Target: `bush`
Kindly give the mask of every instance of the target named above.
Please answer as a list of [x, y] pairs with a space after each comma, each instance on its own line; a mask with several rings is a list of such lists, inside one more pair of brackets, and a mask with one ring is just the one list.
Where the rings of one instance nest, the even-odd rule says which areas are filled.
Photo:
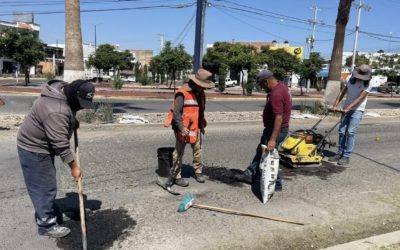
[[82, 122], [92, 124], [90, 123], [99, 122], [104, 122], [108, 123], [114, 121], [113, 110], [113, 104], [103, 103], [101, 104], [100, 104], [97, 110], [87, 109], [82, 110], [77, 113], [77, 119]]
[[253, 81], [248, 81], [250, 82], [247, 82], [245, 86], [247, 94], [249, 95], [253, 95], [252, 94], [254, 88], [254, 84], [255, 85]]
[[122, 79], [118, 76], [117, 75], [114, 79], [112, 84], [114, 89], [121, 89], [124, 83], [123, 83]]
[[79, 111], [77, 114], [77, 118], [78, 120], [89, 124], [95, 122], [97, 118], [96, 117], [96, 112], [94, 110], [90, 109], [86, 109]]
[[50, 72], [47, 72], [43, 74], [43, 77], [46, 78], [47, 82], [48, 81], [55, 79], [55, 75], [54, 74]]
[[97, 117], [100, 121], [105, 122], [112, 122], [114, 121], [114, 117], [113, 115], [114, 109], [112, 104], [106, 103], [101, 103], [96, 112], [97, 113]]

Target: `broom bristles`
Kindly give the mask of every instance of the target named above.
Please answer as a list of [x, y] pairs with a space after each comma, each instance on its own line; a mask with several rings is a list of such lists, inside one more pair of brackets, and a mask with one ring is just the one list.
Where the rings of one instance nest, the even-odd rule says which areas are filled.
[[184, 212], [192, 205], [194, 198], [191, 194], [187, 194], [183, 199], [179, 205], [178, 210], [178, 212]]

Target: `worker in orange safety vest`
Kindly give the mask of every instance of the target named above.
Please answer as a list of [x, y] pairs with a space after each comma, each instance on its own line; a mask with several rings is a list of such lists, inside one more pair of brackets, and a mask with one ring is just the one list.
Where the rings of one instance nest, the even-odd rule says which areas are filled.
[[173, 162], [170, 174], [169, 185], [175, 184], [179, 186], [185, 187], [189, 185], [189, 181], [181, 177], [182, 162], [182, 158], [186, 144], [190, 144], [193, 151], [193, 166], [195, 174], [194, 177], [199, 183], [204, 183], [205, 179], [202, 173], [202, 158], [201, 137], [200, 133], [205, 134], [204, 130], [207, 124], [204, 116], [205, 104], [206, 100], [204, 90], [205, 89], [214, 87], [214, 83], [211, 81], [212, 75], [209, 71], [200, 68], [197, 73], [189, 75], [189, 81], [181, 86], [177, 91], [174, 98], [174, 101], [165, 121], [165, 126], [169, 127], [171, 124], [174, 131], [176, 139], [175, 149], [173, 153]]

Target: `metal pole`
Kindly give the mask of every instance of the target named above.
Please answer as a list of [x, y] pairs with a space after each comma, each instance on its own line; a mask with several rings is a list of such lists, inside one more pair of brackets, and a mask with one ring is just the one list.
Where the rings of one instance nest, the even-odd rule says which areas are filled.
[[195, 39], [194, 52], [194, 56], [193, 73], [197, 72], [201, 65], [201, 53], [202, 41], [203, 39], [202, 34], [204, 35], [202, 31], [203, 20], [203, 5], [205, 5], [205, 0], [197, 0], [196, 22]]
[[94, 36], [95, 40], [94, 42], [95, 48], [96, 51], [97, 47], [97, 34], [96, 23], [94, 26], [94, 34], [95, 38]]
[[312, 52], [313, 52], [315, 39], [316, 24], [317, 20], [317, 13], [319, 9], [315, 6], [312, 8], [314, 11], [314, 18], [312, 24], [312, 33], [310, 49], [310, 56]]
[[363, 5], [362, 4], [362, 0], [360, 0], [359, 3], [358, 7], [357, 5], [358, 10], [357, 21], [355, 35], [354, 43], [353, 48], [353, 54], [352, 58], [351, 71], [354, 69], [355, 65], [356, 54], [358, 39], [360, 24], [361, 10]]

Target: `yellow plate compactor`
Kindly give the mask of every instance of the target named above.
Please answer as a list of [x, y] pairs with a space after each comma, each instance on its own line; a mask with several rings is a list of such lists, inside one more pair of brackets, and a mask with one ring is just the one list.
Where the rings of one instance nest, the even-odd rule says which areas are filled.
[[320, 166], [324, 157], [323, 151], [327, 144], [329, 147], [337, 145], [332, 142], [329, 136], [330, 134], [336, 127], [341, 121], [337, 122], [330, 130], [325, 132], [325, 135], [318, 133], [316, 129], [320, 123], [327, 115], [322, 118], [310, 129], [302, 130], [298, 130], [289, 134], [287, 138], [282, 142], [281, 146], [280, 155], [282, 160], [287, 163], [294, 167], [301, 167]]

